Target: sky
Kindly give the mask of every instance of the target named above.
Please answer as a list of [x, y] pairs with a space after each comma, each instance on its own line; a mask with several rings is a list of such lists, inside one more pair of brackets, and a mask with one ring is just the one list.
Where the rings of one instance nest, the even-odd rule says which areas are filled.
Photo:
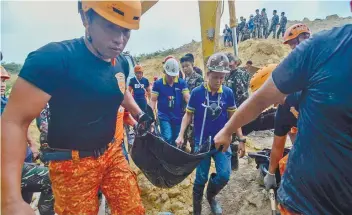
[[[9, 62], [23, 63], [27, 55], [31, 52], [50, 42], [66, 40], [83, 36], [84, 30], [80, 17], [77, 10], [77, 1], [29, 1], [1, 0], [1, 27], [0, 48], [4, 56], [4, 61]], [[132, 31], [130, 39], [125, 50], [130, 52], [134, 55], [151, 52], [164, 49], [176, 48], [193, 40], [200, 41], [200, 23], [199, 16], [198, 1], [193, 0], [185, 1], [180, 1], [160, 0], [157, 4], [146, 13], [141, 19], [140, 29], [137, 31]], [[336, 14], [343, 17], [351, 16], [352, 14], [349, 8], [349, 0], [335, 1], [305, 1], [301, 0], [289, 1], [241, 0], [243, 1], [236, 1], [236, 14], [237, 18], [243, 16], [248, 18], [250, 14], [254, 14], [255, 9], [266, 8], [270, 21], [272, 14], [272, 10], [277, 9], [278, 13], [285, 12], [289, 20], [301, 20], [306, 17], [312, 20], [316, 18], [325, 18], [327, 15]], [[229, 21], [228, 2], [224, 0], [224, 10], [221, 20], [221, 30]]]

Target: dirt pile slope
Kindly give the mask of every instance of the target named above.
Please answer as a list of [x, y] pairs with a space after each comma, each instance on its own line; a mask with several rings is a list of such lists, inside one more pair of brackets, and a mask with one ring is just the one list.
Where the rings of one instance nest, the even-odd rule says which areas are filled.
[[[239, 55], [244, 65], [247, 60], [252, 60], [254, 65], [260, 67], [270, 63], [279, 63], [290, 52], [289, 47], [282, 44], [282, 39], [276, 40], [270, 39], [264, 40], [250, 40], [240, 43], [239, 44]], [[339, 17], [335, 14], [326, 17], [326, 19], [316, 19], [312, 21], [306, 18], [300, 21], [297, 20], [288, 22], [287, 27], [299, 23], [304, 23], [308, 25], [314, 36], [314, 34], [323, 30], [327, 30], [337, 26], [341, 26], [345, 24], [352, 23], [352, 17]], [[194, 54], [195, 58], [195, 65], [204, 70], [202, 51], [201, 50], [201, 43], [193, 41], [192, 42], [175, 49], [173, 55], [178, 58], [189, 52]], [[162, 61], [165, 56], [159, 56], [152, 59], [145, 60], [141, 59], [141, 64], [145, 66], [145, 75], [150, 81], [155, 76], [161, 77], [162, 73]], [[233, 52], [233, 48], [224, 48], [222, 40], [219, 41], [220, 51]]]

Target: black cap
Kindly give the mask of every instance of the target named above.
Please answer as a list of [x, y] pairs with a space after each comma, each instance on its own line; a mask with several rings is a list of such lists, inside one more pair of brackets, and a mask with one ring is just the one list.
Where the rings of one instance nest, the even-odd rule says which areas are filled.
[[256, 12], [259, 12], [259, 9], [256, 9]]
[[277, 13], [277, 10], [272, 11], [275, 13]]
[[283, 15], [285, 15], [285, 12], [280, 13]]
[[263, 7], [262, 11], [266, 11], [265, 7], [264, 9]]

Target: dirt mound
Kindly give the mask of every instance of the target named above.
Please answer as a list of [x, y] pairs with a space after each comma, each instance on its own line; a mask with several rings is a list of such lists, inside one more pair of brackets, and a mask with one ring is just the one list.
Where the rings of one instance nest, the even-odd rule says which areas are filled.
[[338, 20], [339, 18], [340, 17], [336, 14], [328, 16], [327, 15], [326, 20]]

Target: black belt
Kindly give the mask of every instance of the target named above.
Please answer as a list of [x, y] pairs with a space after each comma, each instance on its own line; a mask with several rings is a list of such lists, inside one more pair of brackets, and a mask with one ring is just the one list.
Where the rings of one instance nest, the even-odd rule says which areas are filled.
[[[44, 162], [53, 161], [57, 161], [72, 160], [73, 156], [72, 155], [76, 152], [78, 152], [78, 157], [81, 158], [92, 157], [97, 158], [104, 154], [107, 149], [108, 149], [110, 144], [108, 144], [103, 147], [90, 151], [85, 151], [66, 149], [62, 149], [46, 147], [42, 149], [41, 156], [41, 160]], [[116, 141], [115, 137], [110, 143], [112, 144], [116, 142]]]

